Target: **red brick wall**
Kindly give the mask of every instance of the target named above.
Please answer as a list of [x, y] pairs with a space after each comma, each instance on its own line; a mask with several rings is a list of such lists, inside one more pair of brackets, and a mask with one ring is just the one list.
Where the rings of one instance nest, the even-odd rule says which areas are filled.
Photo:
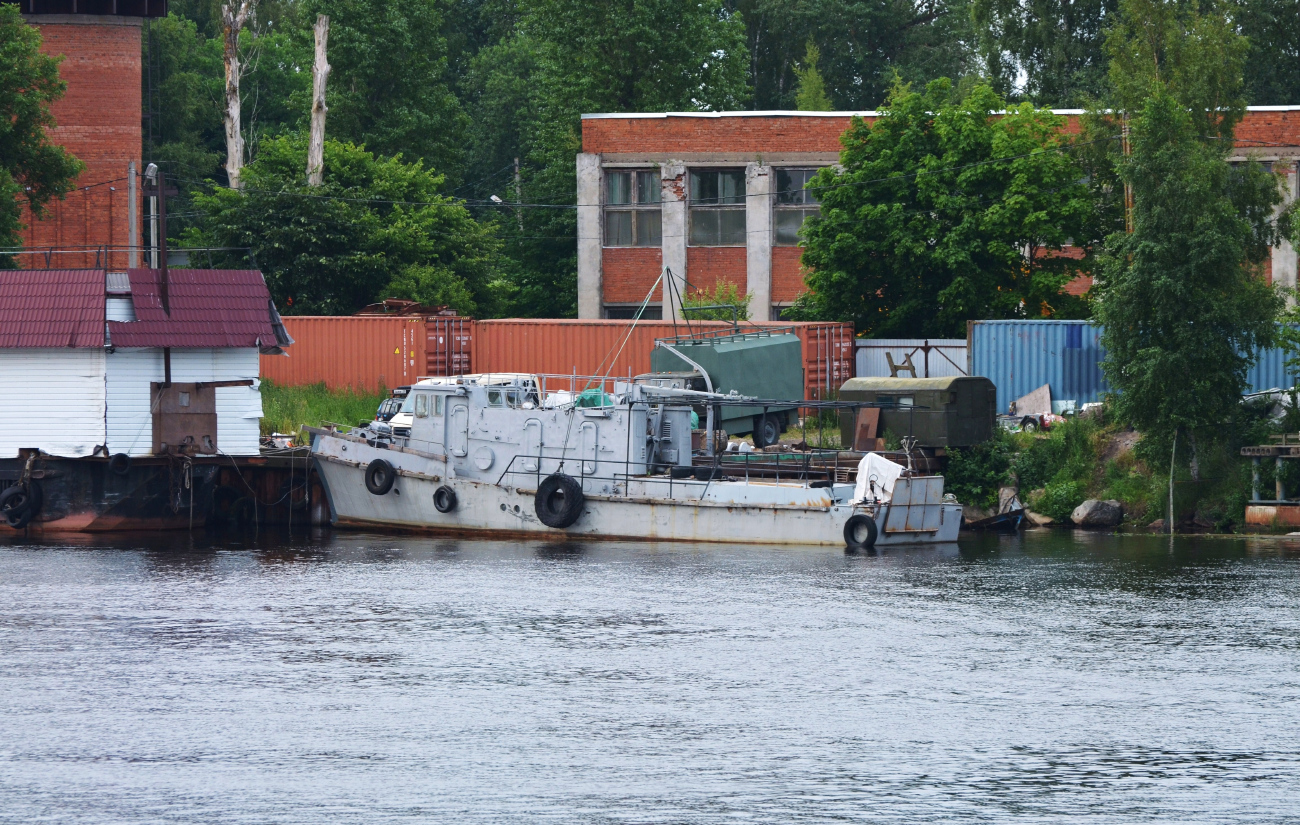
[[[840, 136], [849, 126], [850, 116], [740, 115], [723, 117], [687, 114], [664, 117], [593, 118], [582, 121], [583, 151], [589, 153], [641, 153], [654, 154], [732, 152], [742, 155], [787, 152], [840, 152]], [[1237, 130], [1238, 145], [1243, 148], [1255, 147], [1265, 151], [1269, 145], [1300, 146], [1300, 111], [1254, 111], [1247, 114]], [[1066, 131], [1072, 133], [1078, 132], [1077, 116], [1069, 116]]]
[[772, 248], [772, 280], [771, 293], [773, 303], [786, 303], [794, 301], [808, 288], [804, 285], [801, 263], [802, 247], [781, 246]]
[[[51, 132], [51, 138], [84, 162], [86, 168], [75, 191], [48, 206], [47, 219], [35, 222], [25, 212], [23, 242], [27, 248], [51, 247], [62, 248], [129, 245], [127, 165], [134, 160], [140, 170], [141, 148], [141, 30], [138, 19], [108, 18], [108, 22], [36, 24], [43, 34], [43, 52], [65, 56], [59, 72], [67, 84], [66, 95], [52, 106], [57, 126]], [[95, 252], [84, 254], [62, 254], [51, 257], [51, 266], [72, 267], [95, 265]], [[109, 266], [126, 268], [126, 252], [114, 254]], [[25, 255], [20, 257], [21, 266], [44, 266], [44, 262]]]
[[687, 280], [691, 288], [713, 291], [719, 282], [728, 282], [735, 285], [739, 294], [744, 295], [747, 290], [747, 250], [743, 247], [687, 247]]
[[[660, 247], [608, 247], [603, 249], [602, 268], [603, 301], [614, 303], [642, 302], [662, 271], [662, 253]], [[656, 289], [656, 294], [651, 298], [651, 302], [659, 302], [662, 292]]]
[[840, 152], [839, 137], [849, 125], [849, 117], [766, 116], [707, 117], [703, 116], [671, 116], [664, 118], [599, 118], [583, 120], [583, 151], [589, 153], [681, 153], [726, 151], [747, 154], [783, 152]]

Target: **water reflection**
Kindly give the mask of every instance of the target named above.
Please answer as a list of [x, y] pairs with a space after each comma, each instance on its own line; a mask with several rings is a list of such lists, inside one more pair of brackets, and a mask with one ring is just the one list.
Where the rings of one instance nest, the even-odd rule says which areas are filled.
[[486, 542], [346, 533], [244, 538], [153, 535], [0, 541], [0, 819], [7, 821], [148, 822], [708, 821], [740, 817], [761, 821], [1089, 821], [1276, 822], [1292, 818], [1300, 800], [1300, 586], [1300, 541], [1263, 538], [1125, 536], [1042, 531], [1020, 535], [974, 535], [953, 546], [845, 554], [841, 549], [609, 543]]

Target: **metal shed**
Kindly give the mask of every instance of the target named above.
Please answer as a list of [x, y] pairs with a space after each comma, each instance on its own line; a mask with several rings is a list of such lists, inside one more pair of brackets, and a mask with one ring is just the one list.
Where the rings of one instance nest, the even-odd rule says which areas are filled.
[[[996, 391], [990, 379], [980, 377], [949, 376], [936, 378], [918, 378], [861, 377], [849, 380], [841, 387], [840, 400], [883, 403], [897, 405], [881, 410], [880, 432], [888, 431], [897, 436], [911, 435], [917, 438], [917, 446], [936, 448], [969, 447], [987, 440], [993, 435], [996, 416]], [[841, 416], [841, 443], [852, 443], [853, 420], [851, 412]]]

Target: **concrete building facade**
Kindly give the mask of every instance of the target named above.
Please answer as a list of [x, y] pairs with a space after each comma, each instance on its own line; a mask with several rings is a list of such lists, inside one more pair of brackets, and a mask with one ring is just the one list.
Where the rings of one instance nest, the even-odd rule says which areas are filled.
[[[854, 115], [873, 121], [876, 112], [775, 112], [584, 114], [581, 154], [577, 157], [578, 292], [579, 318], [627, 318], [646, 300], [649, 318], [678, 319], [682, 295], [728, 282], [750, 296], [750, 320], [775, 320], [805, 290], [797, 232], [802, 221], [819, 207], [804, 185], [818, 169], [838, 163], [841, 137]], [[1237, 161], [1254, 156], [1283, 174], [1288, 202], [1297, 196], [1296, 162], [1300, 157], [1300, 106], [1251, 107], [1237, 131]], [[1266, 272], [1272, 280], [1294, 288], [1297, 282], [1297, 252], [1289, 243], [1275, 247]], [[1073, 120], [1081, 110], [1055, 110]], [[1070, 291], [1085, 291], [1089, 281], [1082, 279]]]

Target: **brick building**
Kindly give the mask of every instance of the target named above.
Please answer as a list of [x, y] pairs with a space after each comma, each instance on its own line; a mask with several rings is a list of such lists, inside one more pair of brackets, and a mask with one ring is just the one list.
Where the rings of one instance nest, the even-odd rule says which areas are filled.
[[[128, 170], [141, 171], [142, 138], [141, 115], [141, 33], [144, 19], [166, 15], [166, 0], [19, 0], [25, 21], [41, 30], [44, 53], [63, 56], [59, 74], [68, 85], [64, 97], [52, 106], [56, 124], [50, 138], [80, 159], [86, 167], [73, 192], [48, 204], [46, 219], [34, 221], [29, 213], [24, 214], [23, 244], [26, 250], [49, 253], [48, 262], [36, 255], [21, 255], [18, 264], [24, 267], [54, 266], [60, 268], [91, 266], [122, 268], [135, 264], [126, 248], [139, 245], [140, 196]], [[96, 257], [113, 248], [107, 261]]]
[[[840, 138], [854, 113], [872, 120], [875, 112], [780, 112], [758, 112], [583, 115], [582, 152], [577, 158], [579, 318], [628, 318], [662, 274], [671, 270], [676, 288], [666, 281], [654, 290], [648, 316], [670, 318], [679, 313], [679, 296], [687, 286], [712, 289], [720, 281], [729, 281], [752, 296], [750, 310], [753, 321], [774, 319], [804, 291], [796, 233], [804, 218], [819, 208], [803, 186], [816, 169], [839, 162]], [[1287, 200], [1297, 197], [1296, 161], [1300, 158], [1300, 106], [1251, 107], [1236, 132], [1240, 160], [1248, 153], [1286, 173]], [[1267, 271], [1271, 279], [1296, 287], [1297, 251], [1285, 243], [1274, 249]], [[1060, 115], [1077, 116], [1080, 110], [1056, 110]], [[1072, 285], [1072, 291], [1087, 289], [1087, 282]]]

